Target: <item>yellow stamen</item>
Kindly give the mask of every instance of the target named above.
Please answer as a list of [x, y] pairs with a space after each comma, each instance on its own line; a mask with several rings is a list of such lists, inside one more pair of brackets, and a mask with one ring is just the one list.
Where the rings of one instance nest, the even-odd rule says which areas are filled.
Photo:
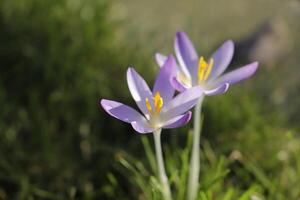
[[212, 58], [208, 61], [210, 62], [208, 64], [203, 57], [200, 57], [198, 67], [198, 78], [199, 82], [201, 82], [207, 80], [207, 79], [211, 72], [214, 62], [214, 61]]
[[148, 98], [145, 99], [146, 108], [148, 109], [150, 115], [151, 114], [159, 114], [163, 106], [163, 99], [160, 94], [160, 92], [156, 92], [153, 98], [154, 110], [153, 109], [151, 104]]
[[154, 106], [157, 114], [159, 114], [163, 106], [163, 100], [159, 92], [156, 92], [153, 99], [154, 101]]
[[203, 80], [204, 75], [207, 63], [205, 61], [203, 57], [200, 57], [198, 67], [198, 78], [199, 80]]
[[145, 101], [146, 102], [146, 106], [149, 112], [151, 113], [152, 109], [152, 107], [150, 103], [148, 98], [146, 98]]
[[208, 80], [207, 79], [211, 72], [214, 62], [215, 61], [211, 58], [209, 61], [208, 67], [205, 74], [204, 79], [204, 80]]

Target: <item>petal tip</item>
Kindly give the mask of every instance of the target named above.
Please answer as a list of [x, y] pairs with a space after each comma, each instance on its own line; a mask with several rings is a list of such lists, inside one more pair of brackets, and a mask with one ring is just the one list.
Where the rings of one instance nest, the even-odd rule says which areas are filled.
[[204, 91], [205, 95], [210, 96], [218, 95], [223, 94], [229, 89], [230, 84], [226, 82], [227, 83], [223, 83], [214, 89], [212, 90], [208, 90]]
[[229, 88], [230, 84], [229, 83], [225, 83], [221, 86], [220, 91], [219, 95], [220, 94], [223, 94], [227, 92]]
[[235, 48], [233, 40], [230, 39], [224, 42], [224, 47], [226, 47], [227, 51], [234, 51], [234, 47]]
[[248, 65], [251, 70], [250, 76], [252, 76], [257, 70], [259, 65], [258, 61], [254, 61], [256, 62], [253, 62]]
[[101, 107], [109, 114], [111, 115], [111, 109], [113, 109], [116, 102], [106, 99], [101, 99], [100, 102]]
[[180, 121], [181, 121], [181, 125], [179, 126], [184, 126], [185, 125], [190, 121], [192, 116], [192, 112], [190, 111], [189, 111], [185, 113], [183, 117]]
[[255, 61], [252, 63], [255, 67], [256, 65], [256, 69], [259, 65], [259, 62], [257, 61]]
[[230, 84], [229, 83], [225, 83], [224, 85], [224, 89], [223, 93], [227, 92], [227, 91], [229, 88]]
[[176, 34], [176, 40], [187, 39], [188, 39], [188, 38], [187, 34], [183, 31], [178, 31]]
[[133, 67], [128, 67], [127, 71], [127, 75], [130, 73], [132, 73], [132, 71], [135, 71]]
[[127, 78], [127, 83], [131, 82], [134, 76], [134, 75], [138, 74], [133, 67], [128, 67], [126, 74]]
[[174, 68], [175, 67], [177, 66], [175, 65], [176, 63], [175, 57], [171, 54], [167, 56], [167, 59], [164, 64], [165, 66], [167, 64]]
[[159, 53], [155, 53], [155, 57], [154, 55], [156, 63], [160, 66], [158, 67], [162, 67], [164, 64], [166, 60], [165, 56]]
[[187, 34], [183, 31], [180, 30], [176, 32], [176, 36], [185, 35]]
[[188, 111], [187, 114], [186, 119], [186, 123], [189, 122], [192, 116], [192, 112], [190, 111]]
[[163, 56], [161, 53], [155, 53], [155, 59], [158, 60]]
[[225, 42], [229, 45], [235, 46], [234, 45], [234, 41], [231, 39], [229, 39]]
[[100, 102], [101, 107], [105, 110], [109, 109], [110, 105], [109, 107], [110, 100], [105, 99], [101, 99]]

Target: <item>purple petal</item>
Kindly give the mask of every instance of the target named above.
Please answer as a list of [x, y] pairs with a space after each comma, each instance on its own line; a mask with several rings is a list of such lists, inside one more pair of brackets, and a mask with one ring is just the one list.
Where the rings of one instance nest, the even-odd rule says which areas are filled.
[[152, 128], [144, 121], [134, 121], [136, 122], [132, 122], [131, 124], [135, 131], [136, 131], [143, 134], [147, 133], [151, 133], [155, 131], [157, 129]]
[[167, 59], [167, 56], [165, 56], [159, 53], [156, 53], [155, 55], [155, 59], [157, 63], [159, 66], [160, 67], [162, 67]]
[[147, 84], [143, 78], [132, 68], [128, 68], [127, 73], [127, 81], [129, 89], [133, 98], [136, 102], [141, 111], [145, 114], [149, 113], [146, 107], [145, 99], [148, 98], [150, 99], [152, 96], [152, 94]]
[[183, 84], [182, 83], [178, 81], [177, 77], [173, 77], [171, 80], [171, 84], [177, 91], [181, 92], [185, 91], [188, 87]]
[[153, 94], [157, 93], [155, 92], [160, 92], [160, 94], [166, 104], [168, 102], [173, 98], [175, 91], [175, 90], [171, 84], [171, 80], [174, 76], [175, 78], [176, 70], [176, 62], [174, 57], [169, 55], [166, 61], [162, 67], [161, 67], [158, 75], [157, 75], [153, 89]]
[[254, 62], [252, 63], [247, 65], [243, 67], [241, 67], [237, 69], [225, 74], [222, 76], [217, 80], [215, 80], [219, 83], [225, 83], [225, 82], [230, 84], [234, 84], [239, 82], [252, 76], [256, 71], [258, 67], [258, 62]]
[[196, 51], [191, 41], [188, 37], [184, 32], [177, 32], [174, 45], [175, 53], [179, 63], [184, 73], [193, 77], [195, 75], [196, 77], [197, 73], [197, 70], [198, 56]]
[[120, 120], [125, 122], [130, 123], [134, 121], [139, 121], [145, 119], [141, 114], [134, 109], [121, 103], [114, 101], [103, 99], [102, 99], [100, 103], [104, 110], [110, 115]]
[[166, 121], [184, 113], [193, 107], [197, 102], [199, 98], [203, 95], [203, 91], [200, 86], [196, 86], [196, 87], [191, 88], [177, 95], [163, 110], [161, 114], [162, 118]]
[[220, 85], [213, 89], [207, 90], [204, 91], [205, 95], [210, 96], [221, 94], [225, 93], [228, 89], [229, 88], [229, 84], [228, 83], [224, 83]]
[[192, 113], [193, 112], [189, 111], [183, 115], [178, 116], [172, 119], [167, 122], [166, 123], [163, 127], [164, 128], [168, 129], [177, 128], [182, 126], [188, 123], [191, 118], [192, 114]]
[[224, 72], [230, 63], [232, 59], [234, 52], [234, 45], [233, 41], [229, 40], [225, 42], [224, 42], [221, 47], [220, 47], [213, 53], [212, 57], [214, 60], [214, 64], [209, 79], [213, 79], [216, 78]]

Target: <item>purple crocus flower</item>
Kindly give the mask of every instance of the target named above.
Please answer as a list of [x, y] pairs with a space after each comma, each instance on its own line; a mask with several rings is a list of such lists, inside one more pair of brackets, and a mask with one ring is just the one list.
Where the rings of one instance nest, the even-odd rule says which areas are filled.
[[[175, 39], [174, 47], [176, 56], [179, 64], [177, 68], [177, 75], [171, 81], [173, 86], [179, 91], [183, 91], [188, 88], [193, 87], [199, 85], [204, 90], [204, 94], [209, 95], [213, 95], [220, 94], [226, 92], [230, 84], [234, 84], [239, 82], [250, 77], [254, 74], [258, 67], [258, 62], [254, 62], [232, 71], [223, 75], [223, 73], [226, 69], [230, 63], [232, 59], [234, 51], [234, 45], [233, 41], [229, 40], [225, 42], [216, 50], [207, 62], [203, 57], [199, 57], [191, 41], [188, 37], [184, 32], [177, 32]], [[159, 65], [162, 66], [166, 59], [164, 55], [157, 53], [156, 56], [156, 60]]]
[[174, 56], [170, 56], [166, 58], [165, 62], [161, 68], [157, 77], [152, 92], [145, 81], [132, 67], [127, 70], [127, 83], [132, 96], [143, 115], [134, 109], [128, 106], [118, 102], [110, 100], [102, 99], [101, 104], [105, 111], [110, 115], [120, 120], [131, 124], [136, 131], [140, 133], [150, 133], [163, 128], [167, 129], [180, 127], [186, 124], [191, 119], [191, 112], [187, 111], [197, 103], [198, 99], [203, 93], [201, 87], [193, 87], [179, 94], [174, 99], [175, 90], [172, 86], [170, 80], [175, 77], [176, 69], [176, 62]]

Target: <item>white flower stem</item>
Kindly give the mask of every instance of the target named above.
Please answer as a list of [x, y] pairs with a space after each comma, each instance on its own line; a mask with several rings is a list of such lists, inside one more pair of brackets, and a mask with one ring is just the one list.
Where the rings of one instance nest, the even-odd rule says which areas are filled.
[[199, 184], [200, 162], [200, 148], [201, 120], [201, 109], [202, 105], [203, 97], [201, 97], [195, 107], [194, 114], [194, 122], [193, 127], [194, 125], [193, 134], [193, 143], [190, 161], [189, 175], [187, 193], [187, 199], [190, 200], [195, 200], [197, 197], [198, 190]]
[[159, 176], [162, 186], [162, 191], [164, 198], [164, 200], [172, 200], [170, 188], [167, 176], [165, 170], [163, 157], [161, 145], [161, 128], [153, 133], [154, 137], [155, 149], [156, 153], [156, 157], [158, 168], [158, 172]]

